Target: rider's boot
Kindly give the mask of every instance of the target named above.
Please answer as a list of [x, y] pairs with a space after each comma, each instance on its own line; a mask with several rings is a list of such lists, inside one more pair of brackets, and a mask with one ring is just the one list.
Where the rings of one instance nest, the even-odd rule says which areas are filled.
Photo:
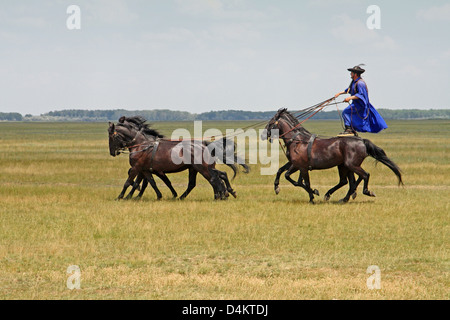
[[346, 124], [344, 132], [341, 133], [336, 136], [341, 137], [357, 136], [357, 134], [355, 130], [350, 126], [347, 126]]

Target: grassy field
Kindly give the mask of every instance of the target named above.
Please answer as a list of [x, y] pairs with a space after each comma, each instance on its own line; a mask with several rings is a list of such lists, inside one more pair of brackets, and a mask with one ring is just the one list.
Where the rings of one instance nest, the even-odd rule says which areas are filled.
[[[307, 193], [290, 185], [283, 178], [279, 196], [273, 192], [273, 176], [260, 176], [258, 165], [253, 165], [250, 175], [239, 174], [232, 184], [239, 198], [213, 202], [212, 188], [199, 176], [197, 187], [185, 201], [171, 200], [169, 190], [156, 178], [165, 198], [159, 202], [150, 187], [141, 201], [115, 201], [127, 176], [128, 156], [112, 158], [108, 152], [107, 123], [0, 123], [0, 283], [0, 299], [448, 299], [450, 284], [449, 238], [450, 150], [450, 121], [394, 121], [386, 132], [377, 135], [362, 135], [384, 149], [403, 171], [405, 187], [397, 187], [395, 174], [381, 164], [375, 167], [373, 160], [367, 159], [363, 167], [371, 174], [370, 188], [378, 198], [363, 197], [360, 186], [358, 198], [344, 206], [336, 202], [346, 193], [346, 187], [337, 192], [328, 204], [318, 197], [316, 205], [309, 205]], [[323, 194], [338, 181], [337, 169], [311, 172], [312, 185]], [[311, 132], [332, 136], [341, 130], [339, 122], [309, 122], [305, 125]], [[66, 288], [67, 267], [77, 264], [81, 270], [81, 290], [70, 290]], [[381, 290], [368, 290], [366, 269], [372, 265], [380, 266], [381, 274]], [[181, 194], [187, 186], [187, 173], [169, 175], [176, 190]], [[192, 128], [192, 123], [155, 123], [155, 127], [169, 135], [177, 127]], [[203, 126], [222, 129], [243, 127], [252, 123], [210, 123]]]

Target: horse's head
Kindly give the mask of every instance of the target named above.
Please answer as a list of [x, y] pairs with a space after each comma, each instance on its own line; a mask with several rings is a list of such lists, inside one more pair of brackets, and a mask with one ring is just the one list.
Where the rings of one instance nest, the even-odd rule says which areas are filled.
[[151, 136], [160, 138], [164, 138], [165, 137], [156, 130], [150, 127], [150, 124], [146, 123], [147, 121], [146, 119], [140, 116], [128, 117], [123, 116], [119, 119], [119, 123], [124, 125], [127, 126], [134, 128], [134, 129], [142, 131], [142, 133], [148, 136]]
[[283, 109], [279, 109], [275, 116], [269, 121], [264, 130], [261, 136], [262, 141], [263, 140], [269, 140], [269, 142], [272, 142], [272, 139], [277, 139], [278, 137], [279, 125], [279, 121], [284, 112], [288, 111], [287, 110], [286, 108], [281, 108]]
[[120, 154], [120, 150], [121, 150], [127, 147], [127, 142], [131, 139], [131, 131], [124, 126], [119, 124], [117, 126], [113, 123], [109, 122], [108, 135], [109, 133], [109, 143], [110, 155], [114, 157]]

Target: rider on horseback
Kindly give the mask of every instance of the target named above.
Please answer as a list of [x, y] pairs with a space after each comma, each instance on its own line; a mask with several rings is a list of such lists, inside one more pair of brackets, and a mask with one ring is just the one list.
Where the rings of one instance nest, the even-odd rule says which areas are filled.
[[357, 132], [366, 132], [377, 133], [387, 128], [387, 126], [384, 120], [381, 116], [369, 102], [368, 91], [367, 85], [361, 76], [365, 71], [359, 65], [348, 69], [351, 73], [352, 82], [347, 89], [335, 95], [335, 99], [342, 94], [348, 94], [352, 95], [343, 101], [348, 102], [352, 101], [352, 102], [342, 113], [346, 130], [337, 136], [357, 136]]

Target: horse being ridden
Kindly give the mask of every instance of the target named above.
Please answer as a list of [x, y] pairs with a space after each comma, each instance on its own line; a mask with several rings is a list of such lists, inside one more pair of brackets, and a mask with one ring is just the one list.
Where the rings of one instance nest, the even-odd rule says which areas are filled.
[[[338, 137], [327, 139], [323, 139], [317, 138], [304, 128], [301, 125], [296, 118], [285, 109], [280, 109], [274, 117], [270, 120], [265, 129], [266, 135], [261, 138], [271, 138], [271, 132], [274, 128], [279, 130], [279, 137], [282, 138], [288, 150], [286, 155], [291, 165], [287, 173], [288, 177], [292, 172], [299, 170], [301, 175], [297, 184], [305, 189], [308, 193], [312, 204], [314, 199], [314, 194], [318, 194], [317, 190], [312, 190], [310, 186], [309, 170], [319, 170], [331, 168], [337, 166], [339, 171], [340, 179], [339, 183], [328, 191], [325, 196], [325, 200], [329, 200], [331, 196], [334, 192], [350, 182], [348, 194], [340, 201], [345, 202], [349, 201], [350, 196], [354, 194], [359, 183], [364, 180], [364, 187], [363, 194], [370, 196], [375, 196], [368, 188], [369, 179], [370, 175], [360, 167], [366, 156], [370, 156], [389, 167], [396, 175], [400, 184], [402, 184], [402, 179], [400, 169], [393, 161], [388, 158], [383, 150], [368, 140], [355, 137]], [[355, 181], [353, 173], [356, 173], [359, 177], [358, 181]], [[304, 179], [304, 184], [300, 181]]]

